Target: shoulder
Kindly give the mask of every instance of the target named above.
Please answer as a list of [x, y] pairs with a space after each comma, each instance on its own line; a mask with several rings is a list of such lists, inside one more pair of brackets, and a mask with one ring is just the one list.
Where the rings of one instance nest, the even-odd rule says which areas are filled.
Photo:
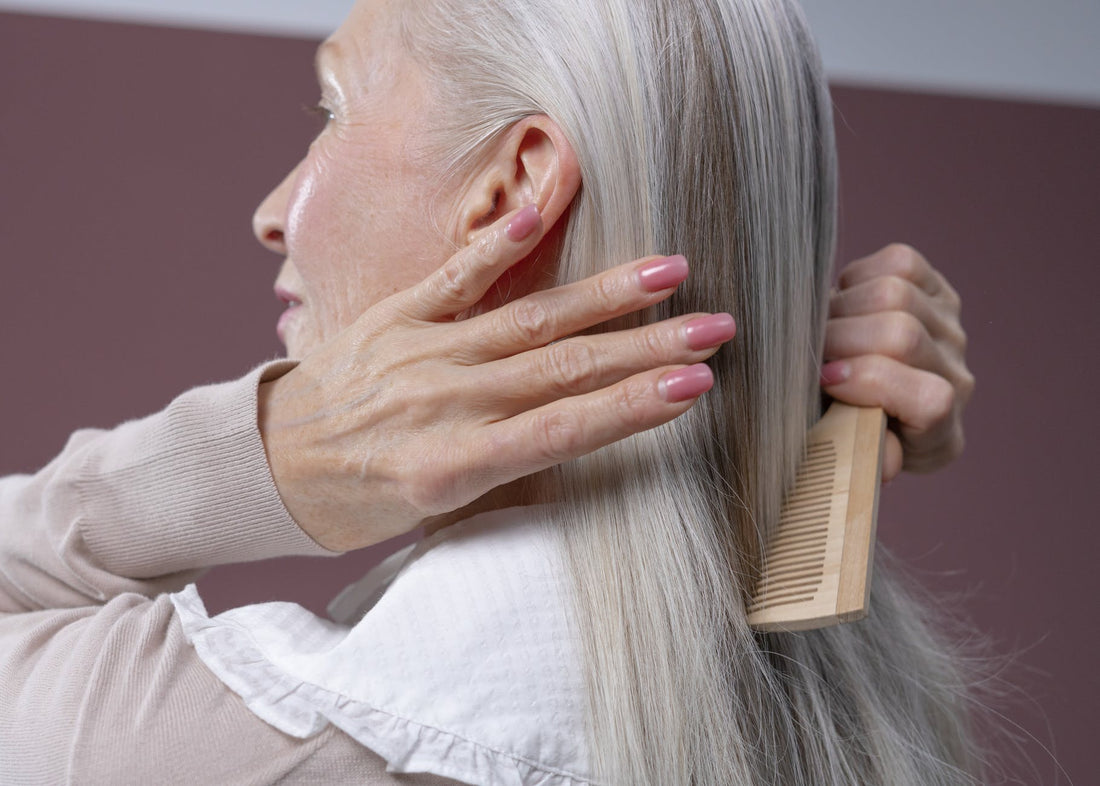
[[[558, 538], [534, 508], [489, 513], [448, 528], [419, 545], [386, 590], [353, 627], [338, 626], [283, 604], [235, 610], [214, 618], [212, 635], [224, 636], [229, 628], [237, 630], [237, 642], [221, 652], [237, 652], [238, 664], [226, 677], [226, 663], [213, 662], [213, 669], [229, 681], [251, 680], [242, 690], [264, 692], [278, 701], [248, 702], [253, 710], [288, 733], [310, 734], [330, 723], [382, 757], [393, 772], [426, 772], [467, 782], [558, 784], [564, 786], [587, 783], [582, 685]], [[242, 652], [249, 641], [254, 650]]]
[[256, 717], [202, 662], [187, 641], [169, 597], [153, 599], [125, 592], [101, 606], [34, 612], [0, 617], [5, 643], [15, 643], [0, 660], [9, 696], [0, 717], [3, 741], [3, 782], [117, 784], [176, 783], [274, 783], [305, 770], [330, 774], [326, 782], [391, 783], [384, 775], [384, 762], [335, 729], [307, 740], [291, 738]]

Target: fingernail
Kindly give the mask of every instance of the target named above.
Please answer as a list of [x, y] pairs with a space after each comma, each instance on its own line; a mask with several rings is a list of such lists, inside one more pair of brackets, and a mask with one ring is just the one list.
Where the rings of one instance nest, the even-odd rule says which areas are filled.
[[824, 365], [821, 370], [821, 385], [826, 387], [838, 384], [847, 380], [851, 375], [851, 366], [848, 362], [842, 361], [834, 361]]
[[660, 394], [668, 403], [675, 403], [695, 398], [712, 388], [714, 380], [712, 372], [706, 364], [699, 363], [667, 374], [662, 377], [658, 384]]
[[522, 241], [530, 235], [539, 224], [540, 216], [538, 209], [533, 203], [521, 209], [511, 220], [507, 226], [506, 231], [507, 237], [514, 242]]
[[640, 267], [637, 272], [640, 285], [647, 291], [654, 292], [673, 287], [684, 281], [688, 274], [688, 264], [686, 258], [680, 254], [653, 260]]
[[714, 347], [733, 338], [736, 333], [736, 325], [732, 316], [727, 313], [719, 313], [691, 320], [685, 324], [684, 331], [686, 342], [689, 348], [693, 350], [700, 350]]

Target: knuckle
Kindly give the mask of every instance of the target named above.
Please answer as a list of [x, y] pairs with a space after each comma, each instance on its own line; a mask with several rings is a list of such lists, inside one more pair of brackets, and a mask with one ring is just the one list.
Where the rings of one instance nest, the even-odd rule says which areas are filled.
[[887, 276], [876, 280], [873, 284], [872, 295], [872, 307], [878, 311], [912, 311], [913, 303], [913, 289], [911, 284], [904, 279], [896, 276]]
[[968, 337], [964, 329], [957, 323], [948, 325], [944, 332], [945, 339], [957, 349], [959, 356], [965, 356], [968, 346]]
[[961, 297], [951, 284], [941, 277], [941, 294], [944, 301], [952, 312], [957, 315], [961, 313], [962, 303]]
[[504, 312], [509, 323], [509, 328], [515, 336], [526, 343], [538, 345], [545, 343], [553, 337], [551, 332], [553, 321], [550, 313], [544, 305], [536, 301], [528, 300], [520, 300], [514, 302], [511, 307]]
[[888, 261], [892, 270], [898, 275], [911, 279], [922, 270], [923, 257], [911, 245], [904, 243], [890, 243], [882, 252], [884, 259]]
[[463, 265], [449, 263], [442, 267], [437, 278], [437, 291], [441, 299], [450, 302], [463, 302], [469, 297], [469, 277]]
[[881, 355], [867, 355], [849, 360], [851, 371], [849, 381], [862, 388], [875, 387], [879, 385], [881, 374]]
[[929, 426], [941, 425], [953, 416], [956, 395], [954, 386], [944, 378], [937, 376], [932, 376], [928, 381], [923, 392], [924, 409]]
[[472, 252], [475, 263], [479, 266], [490, 264], [500, 256], [502, 240], [499, 235], [493, 232], [489, 232], [482, 235], [476, 239], [472, 246]]
[[612, 404], [618, 419], [632, 431], [638, 431], [648, 427], [650, 418], [650, 387], [642, 383], [627, 381], [616, 388], [613, 395]]
[[957, 385], [960, 399], [964, 404], [972, 396], [976, 386], [976, 380], [973, 374], [968, 370], [964, 370], [961, 375]]
[[920, 351], [925, 340], [926, 332], [921, 321], [908, 312], [899, 311], [890, 313], [886, 338], [891, 354], [895, 359], [908, 361], [914, 359]]
[[881, 395], [884, 391], [888, 391], [894, 384], [894, 376], [897, 367], [887, 358], [880, 355], [871, 355], [850, 360], [852, 370], [850, 380], [853, 385], [866, 392]]
[[551, 382], [567, 392], [572, 392], [587, 389], [597, 375], [597, 360], [595, 352], [587, 345], [579, 342], [567, 341], [551, 345], [547, 348], [544, 358], [544, 373]]
[[632, 339], [637, 351], [642, 359], [652, 362], [662, 362], [672, 359], [677, 355], [677, 351], [683, 341], [673, 337], [667, 330], [663, 330], [658, 326], [650, 326], [636, 332]]
[[622, 305], [621, 287], [617, 278], [611, 275], [601, 275], [596, 278], [592, 287], [590, 295], [597, 308], [601, 313], [610, 314], [617, 313]]
[[546, 458], [556, 463], [579, 455], [584, 435], [582, 424], [577, 416], [567, 411], [560, 410], [540, 414], [536, 417], [534, 435], [535, 443]]

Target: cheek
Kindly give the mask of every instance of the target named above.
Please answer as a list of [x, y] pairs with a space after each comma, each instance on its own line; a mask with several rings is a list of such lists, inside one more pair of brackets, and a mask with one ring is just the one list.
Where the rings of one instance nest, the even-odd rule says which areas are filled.
[[306, 307], [312, 327], [323, 337], [329, 337], [355, 319], [365, 308], [361, 298], [363, 291], [360, 280], [363, 255], [354, 253], [356, 247], [362, 248], [365, 236], [370, 232], [361, 222], [350, 217], [362, 215], [362, 206], [355, 204], [354, 191], [344, 179], [353, 179], [345, 168], [335, 166], [314, 147], [300, 167], [288, 199], [286, 226], [286, 239], [288, 254], [301, 278]]
[[325, 225], [326, 217], [333, 214], [331, 202], [331, 186], [327, 183], [328, 169], [311, 148], [310, 153], [299, 167], [288, 201], [286, 223], [286, 241], [289, 255], [300, 263], [306, 260], [314, 252], [317, 241], [329, 235], [328, 229]]
[[377, 139], [349, 143], [335, 137], [316, 142], [300, 167], [288, 197], [286, 228], [287, 251], [302, 279], [311, 328], [322, 338], [328, 338], [355, 320], [362, 312], [385, 297], [415, 285], [441, 265], [453, 250], [443, 232], [428, 214], [429, 195], [437, 188], [437, 174], [411, 164], [396, 143], [392, 150]]

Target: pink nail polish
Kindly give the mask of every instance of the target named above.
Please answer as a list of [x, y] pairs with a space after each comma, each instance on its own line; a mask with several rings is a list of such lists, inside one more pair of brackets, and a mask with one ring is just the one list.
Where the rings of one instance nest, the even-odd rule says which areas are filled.
[[688, 347], [693, 350], [701, 350], [715, 347], [733, 338], [736, 333], [736, 325], [732, 316], [727, 313], [719, 313], [693, 319], [686, 323], [684, 327], [684, 334]]
[[845, 381], [851, 376], [851, 365], [844, 361], [834, 361], [823, 365], [821, 372], [821, 385], [824, 387], [835, 385]]
[[532, 204], [524, 207], [512, 218], [507, 227], [506, 232], [509, 239], [514, 242], [522, 241], [530, 235], [539, 224], [540, 216], [538, 208]]
[[713, 375], [709, 367], [704, 364], [696, 364], [679, 370], [668, 373], [661, 378], [658, 384], [660, 394], [668, 403], [675, 403], [695, 398], [709, 390], [713, 385]]
[[637, 269], [638, 280], [642, 288], [650, 292], [655, 292], [676, 286], [685, 280], [688, 274], [688, 264], [686, 258], [681, 255], [674, 255], [653, 260]]

